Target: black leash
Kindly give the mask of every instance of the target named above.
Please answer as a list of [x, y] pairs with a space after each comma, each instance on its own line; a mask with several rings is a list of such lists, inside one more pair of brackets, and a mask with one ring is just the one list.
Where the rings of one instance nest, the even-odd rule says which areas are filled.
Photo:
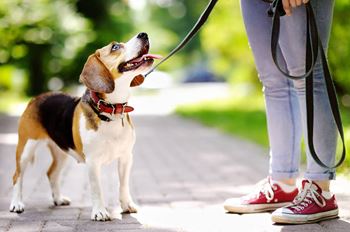
[[175, 48], [164, 58], [158, 63], [150, 70], [145, 74], [144, 73], [144, 77], [145, 77], [155, 70], [158, 66], [167, 60], [173, 55], [185, 46], [195, 35], [204, 24], [209, 16], [214, 7], [218, 0], [211, 0], [199, 18], [194, 26], [191, 30], [182, 41], [178, 44], [176, 48]]
[[[305, 5], [307, 17], [307, 27], [306, 50], [306, 57], [305, 74], [300, 76], [293, 76], [283, 70], [279, 65], [277, 59], [277, 50], [280, 28], [280, 17], [285, 14], [281, 0], [274, 0], [268, 13], [273, 16], [271, 46], [272, 57], [277, 67], [283, 75], [293, 80], [305, 78], [306, 86], [306, 97], [307, 137], [309, 150], [311, 155], [317, 164], [328, 169], [333, 169], [339, 167], [345, 159], [346, 153], [343, 128], [334, 84], [332, 79], [322, 44], [318, 34], [316, 22], [313, 10], [310, 2]], [[328, 97], [332, 112], [342, 143], [342, 153], [339, 161], [333, 166], [328, 166], [322, 161], [320, 159], [315, 150], [313, 140], [314, 118], [314, 107], [313, 84], [313, 70], [318, 56], [318, 52], [320, 53]]]

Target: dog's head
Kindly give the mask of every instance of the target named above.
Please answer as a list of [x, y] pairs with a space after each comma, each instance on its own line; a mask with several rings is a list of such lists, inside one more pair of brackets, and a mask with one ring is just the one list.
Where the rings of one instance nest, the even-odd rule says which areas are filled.
[[128, 78], [132, 77], [130, 80], [130, 85], [133, 86], [138, 85], [131, 82], [135, 78], [135, 83], [139, 84], [140, 80], [137, 80], [137, 76], [143, 72], [147, 71], [153, 63], [154, 59], [160, 58], [158, 55], [148, 54], [150, 45], [147, 33], [140, 33], [125, 43], [112, 42], [103, 48], [97, 50], [94, 54], [90, 55], [86, 63], [80, 76], [80, 81], [91, 90], [100, 93], [112, 93], [115, 87], [115, 80], [119, 78]]

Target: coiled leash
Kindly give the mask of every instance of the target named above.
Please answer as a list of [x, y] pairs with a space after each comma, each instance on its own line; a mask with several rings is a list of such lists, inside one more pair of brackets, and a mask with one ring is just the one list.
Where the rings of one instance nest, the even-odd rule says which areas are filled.
[[158, 63], [150, 69], [147, 73], [142, 76], [146, 77], [151, 73], [160, 65], [184, 47], [195, 35], [204, 24], [205, 23], [218, 0], [211, 0], [199, 18], [196, 23], [183, 40], [164, 58]]
[[[282, 3], [282, 0], [273, 0], [271, 4], [268, 13], [272, 18], [272, 26], [271, 47], [272, 57], [276, 66], [284, 76], [292, 80], [296, 80], [305, 78], [306, 88], [306, 106], [307, 128], [307, 138], [309, 150], [311, 155], [317, 164], [324, 168], [331, 169], [339, 167], [345, 159], [346, 153], [343, 128], [335, 89], [326, 58], [326, 56], [321, 41], [319, 37], [314, 13], [310, 2], [305, 4], [307, 21], [306, 49], [305, 68], [305, 74], [298, 76], [293, 76], [283, 70], [279, 65], [277, 59], [277, 48], [279, 39], [280, 25], [280, 17], [285, 15]], [[320, 52], [323, 71], [328, 95], [328, 99], [330, 104], [334, 120], [336, 124], [342, 143], [342, 153], [339, 161], [333, 166], [328, 166], [323, 162], [320, 159], [315, 150], [313, 140], [314, 118], [314, 107], [313, 84], [313, 72], [318, 56], [318, 52]]]

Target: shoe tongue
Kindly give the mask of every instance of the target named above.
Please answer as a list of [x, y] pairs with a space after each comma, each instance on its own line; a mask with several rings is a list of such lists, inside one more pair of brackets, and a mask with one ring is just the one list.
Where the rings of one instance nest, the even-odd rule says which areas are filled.
[[305, 189], [305, 185], [309, 183], [312, 183], [311, 188], [315, 189], [317, 192], [321, 194], [322, 193], [322, 189], [313, 181], [309, 180], [303, 180], [302, 183], [302, 189]]

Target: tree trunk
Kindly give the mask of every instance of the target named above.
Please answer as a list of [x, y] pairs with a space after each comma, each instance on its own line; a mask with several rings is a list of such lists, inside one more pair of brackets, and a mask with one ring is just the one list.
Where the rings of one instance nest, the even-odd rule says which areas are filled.
[[29, 79], [28, 83], [27, 94], [30, 96], [37, 95], [45, 91], [46, 89], [46, 79], [45, 75], [43, 61], [44, 63], [44, 57], [45, 49], [47, 49], [47, 46], [38, 44], [29, 44], [28, 49], [29, 47], [28, 55], [29, 53], [29, 68], [28, 66], [29, 74]]

